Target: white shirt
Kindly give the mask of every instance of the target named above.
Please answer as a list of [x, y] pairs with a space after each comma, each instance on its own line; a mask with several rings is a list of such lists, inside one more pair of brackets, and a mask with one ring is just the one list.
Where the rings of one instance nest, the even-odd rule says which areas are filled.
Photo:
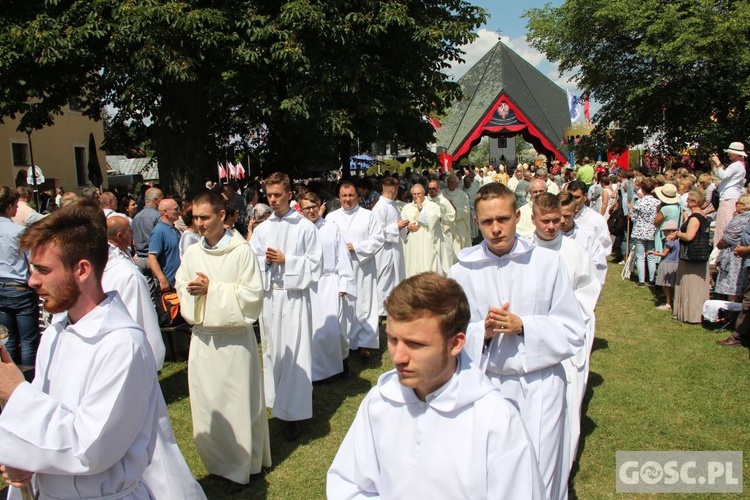
[[721, 180], [718, 186], [721, 201], [727, 200], [736, 199], [743, 193], [743, 189], [746, 171], [744, 163], [740, 161], [735, 161], [725, 168], [721, 167], [716, 172], [717, 177]]
[[422, 401], [418, 399], [413, 390], [400, 384], [395, 370], [383, 374], [361, 404], [356, 417], [340, 448], [328, 473], [327, 495], [330, 500], [358, 498], [441, 498], [506, 499], [510, 500], [544, 498], [544, 489], [529, 437], [517, 411], [469, 361], [462, 352], [456, 371], [449, 381]]

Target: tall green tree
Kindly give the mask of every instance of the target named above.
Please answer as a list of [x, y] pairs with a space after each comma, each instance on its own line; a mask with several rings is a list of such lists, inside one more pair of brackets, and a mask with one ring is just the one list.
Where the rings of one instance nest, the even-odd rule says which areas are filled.
[[176, 192], [201, 184], [202, 177], [214, 175], [215, 160], [222, 157], [223, 146], [233, 140], [242, 143], [262, 127], [266, 132], [264, 164], [270, 169], [300, 170], [322, 164], [336, 166], [336, 156], [347, 157], [355, 138], [365, 145], [376, 139], [394, 141], [420, 150], [433, 134], [422, 116], [443, 110], [460, 91], [445, 75], [446, 64], [461, 58], [459, 46], [473, 40], [474, 31], [486, 18], [484, 11], [462, 0], [290, 0], [7, 0], [0, 5], [0, 116], [22, 115], [22, 126], [49, 126], [70, 97], [80, 95], [85, 114], [98, 119], [106, 105], [116, 110], [115, 123], [142, 123], [156, 147], [162, 183]]
[[623, 147], [654, 135], [665, 150], [679, 151], [692, 144], [705, 151], [725, 147], [732, 140], [747, 140], [750, 135], [750, 2], [742, 0], [568, 0], [561, 6], [532, 9], [527, 12], [530, 44], [547, 55], [548, 60], [559, 63], [560, 72], [573, 71], [580, 87], [603, 106], [596, 116], [597, 128], [602, 129], [615, 123], [620, 129], [612, 144]]

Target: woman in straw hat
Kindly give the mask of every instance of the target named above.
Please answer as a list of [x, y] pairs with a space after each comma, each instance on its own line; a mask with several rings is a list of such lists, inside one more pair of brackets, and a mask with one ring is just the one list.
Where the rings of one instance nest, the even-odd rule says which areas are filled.
[[732, 142], [727, 149], [723, 149], [731, 163], [725, 168], [720, 161], [717, 154], [712, 155], [710, 160], [715, 176], [719, 178], [720, 182], [717, 188], [719, 192], [720, 202], [716, 219], [714, 242], [718, 243], [723, 237], [724, 229], [732, 218], [735, 211], [735, 202], [743, 192], [744, 183], [746, 171], [744, 159], [747, 155], [742, 142]]
[[[654, 194], [662, 203], [654, 220], [654, 224], [657, 228], [655, 233], [654, 248], [656, 253], [659, 254], [665, 249], [663, 236], [664, 224], [670, 221], [675, 222], [679, 228], [682, 222], [681, 198], [677, 191], [676, 185], [668, 182], [664, 185], [658, 187], [654, 190]], [[657, 254], [657, 263], [660, 260]]]

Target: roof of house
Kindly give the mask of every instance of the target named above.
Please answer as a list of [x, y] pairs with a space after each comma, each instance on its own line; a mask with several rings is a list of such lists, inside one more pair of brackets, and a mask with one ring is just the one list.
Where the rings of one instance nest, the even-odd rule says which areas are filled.
[[437, 148], [445, 148], [449, 154], [455, 154], [485, 117], [492, 107], [503, 94], [512, 101], [545, 137], [552, 145], [559, 145], [562, 141], [564, 128], [571, 125], [566, 92], [515, 52], [500, 41], [458, 81], [464, 93], [464, 98], [454, 103], [437, 134]]

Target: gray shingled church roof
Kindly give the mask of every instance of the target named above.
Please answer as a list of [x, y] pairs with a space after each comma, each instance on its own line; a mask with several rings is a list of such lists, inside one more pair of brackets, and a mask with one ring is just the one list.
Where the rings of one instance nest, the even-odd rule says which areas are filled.
[[570, 125], [570, 119], [566, 92], [517, 54], [500, 41], [458, 81], [464, 93], [464, 99], [454, 103], [437, 134], [437, 148], [445, 148], [449, 154], [454, 154], [460, 146], [469, 136], [499, 97], [504, 93], [549, 141], [556, 146], [562, 142], [564, 128]]

